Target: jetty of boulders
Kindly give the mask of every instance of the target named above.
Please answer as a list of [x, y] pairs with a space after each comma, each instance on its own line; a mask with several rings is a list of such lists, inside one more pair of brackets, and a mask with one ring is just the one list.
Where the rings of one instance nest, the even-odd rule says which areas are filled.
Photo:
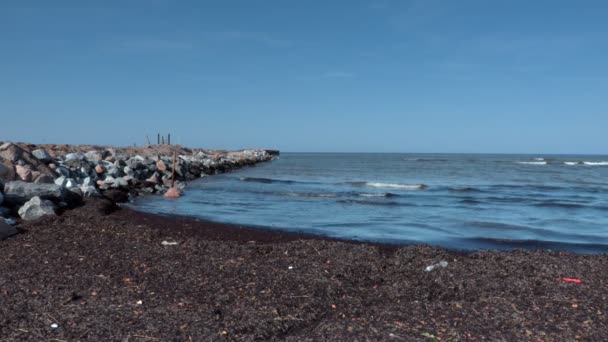
[[[174, 182], [176, 188], [183, 189], [188, 181], [271, 160], [279, 153], [275, 150], [257, 149], [246, 149], [238, 151], [231, 151], [187, 148], [177, 145], [152, 145], [125, 147], [115, 147], [88, 145], [40, 145], [10, 142], [0, 142], [0, 217], [6, 217], [17, 214], [24, 220], [35, 219], [78, 204], [84, 197], [95, 196], [105, 196], [117, 202], [123, 202], [143, 194], [164, 194]], [[175, 171], [173, 173], [173, 158], [176, 154]], [[10, 223], [11, 219], [4, 219]]]

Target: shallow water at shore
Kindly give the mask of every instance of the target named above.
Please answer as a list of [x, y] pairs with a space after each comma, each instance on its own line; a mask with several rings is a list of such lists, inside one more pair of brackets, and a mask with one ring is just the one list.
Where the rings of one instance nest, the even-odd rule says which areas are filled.
[[428, 243], [456, 249], [473, 249], [490, 248], [563, 249], [587, 253], [608, 252], [608, 156], [564, 156], [433, 154], [327, 154], [285, 153], [278, 160], [235, 172], [201, 179], [190, 183], [183, 197], [172, 201], [153, 196], [139, 198], [134, 205], [138, 209], [151, 212], [201, 217], [210, 220], [308, 232], [349, 239], [404, 243]]

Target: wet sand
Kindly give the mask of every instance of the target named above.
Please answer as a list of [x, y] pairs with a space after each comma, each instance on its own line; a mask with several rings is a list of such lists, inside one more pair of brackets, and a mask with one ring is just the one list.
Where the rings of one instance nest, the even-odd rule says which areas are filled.
[[[303, 234], [288, 233], [143, 213], [124, 208], [115, 210], [109, 200], [89, 200], [84, 206], [67, 211], [58, 217], [22, 223], [23, 233], [0, 243], [0, 340], [111, 341], [209, 341], [220, 340], [357, 341], [461, 341], [498, 340], [521, 341], [603, 341], [608, 335], [608, 255], [579, 255], [567, 252], [529, 251], [460, 253], [430, 246], [398, 246], [341, 241]], [[425, 266], [447, 260], [447, 267], [425, 272]], [[561, 277], [580, 278], [582, 283], [564, 282]], [[163, 245], [163, 240], [177, 245]]]

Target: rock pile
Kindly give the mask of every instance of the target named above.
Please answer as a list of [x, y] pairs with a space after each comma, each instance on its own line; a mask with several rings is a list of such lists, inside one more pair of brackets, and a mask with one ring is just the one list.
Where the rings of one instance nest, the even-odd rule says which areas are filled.
[[173, 174], [172, 163], [173, 151], [177, 151], [178, 156], [175, 171], [175, 187], [180, 188], [186, 187], [184, 182], [209, 175], [226, 172], [238, 168], [273, 159], [276, 151], [260, 149], [250, 149], [233, 152], [183, 148], [179, 146], [156, 145], [152, 146], [116, 148], [95, 146], [65, 145], [35, 145], [7, 142], [0, 145], [0, 191], [0, 205], [15, 209], [38, 197], [30, 206], [37, 209], [22, 210], [25, 216], [36, 217], [28, 212], [44, 212], [50, 215], [49, 204], [60, 207], [70, 207], [77, 203], [84, 196], [115, 195], [120, 192], [123, 199], [141, 194], [164, 193], [171, 185]]

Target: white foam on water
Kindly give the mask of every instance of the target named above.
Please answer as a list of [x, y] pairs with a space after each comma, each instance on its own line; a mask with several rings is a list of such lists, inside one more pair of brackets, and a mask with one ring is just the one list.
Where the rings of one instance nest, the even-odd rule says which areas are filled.
[[358, 196], [363, 197], [386, 197], [389, 195], [386, 193], [360, 193], [362, 194], [358, 194]]
[[583, 162], [584, 165], [597, 166], [608, 166], [608, 161], [596, 162], [588, 162], [587, 161]]
[[387, 188], [391, 188], [407, 190], [418, 190], [426, 188], [427, 186], [423, 184], [402, 184], [392, 183], [370, 182], [366, 182], [365, 185], [367, 186], [374, 187]]
[[579, 162], [564, 162], [564, 164], [569, 165], [578, 165], [581, 163]]
[[547, 162], [545, 161], [534, 161], [532, 162], [515, 162], [518, 164], [535, 165], [547, 165]]

